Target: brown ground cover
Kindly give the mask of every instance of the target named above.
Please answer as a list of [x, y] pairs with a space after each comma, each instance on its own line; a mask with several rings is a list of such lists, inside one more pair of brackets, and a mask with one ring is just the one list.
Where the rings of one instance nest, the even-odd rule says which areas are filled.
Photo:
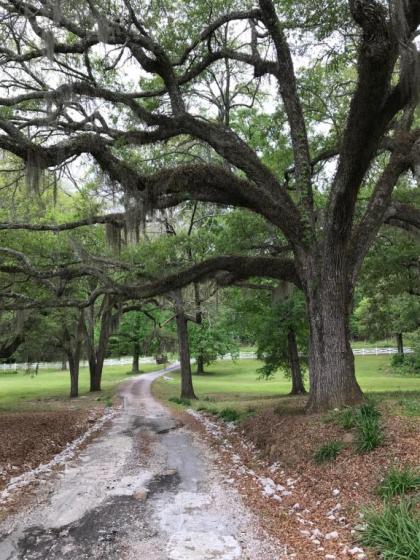
[[[420, 419], [391, 415], [383, 411], [382, 421], [385, 433], [385, 442], [381, 447], [367, 454], [358, 454], [355, 449], [355, 435], [353, 430], [344, 430], [332, 422], [325, 422], [325, 416], [290, 413], [275, 407], [260, 410], [233, 431], [221, 421], [205, 415], [212, 422], [216, 422], [221, 429], [221, 436], [206, 432], [206, 436], [218, 450], [218, 461], [228, 477], [235, 483], [247, 501], [260, 516], [263, 526], [283, 544], [287, 544], [293, 557], [299, 560], [357, 558], [375, 558], [368, 551], [358, 551], [357, 530], [364, 523], [360, 514], [365, 506], [380, 503], [375, 491], [379, 482], [391, 466], [409, 465], [416, 466], [420, 465]], [[313, 459], [314, 452], [322, 445], [331, 440], [344, 441], [345, 446], [335, 461], [319, 465]], [[278, 491], [274, 494], [278, 497], [264, 495], [263, 488], [265, 478], [286, 489], [285, 495]], [[190, 424], [203, 432], [203, 425], [192, 418]]]
[[62, 406], [57, 410], [43, 411], [34, 410], [21, 412], [0, 413], [0, 492], [5, 487], [12, 477], [18, 476], [24, 472], [37, 467], [41, 464], [47, 463], [69, 443], [85, 432], [101, 413], [102, 409], [100, 406], [90, 410], [86, 408], [78, 409], [72, 409], [68, 407]]

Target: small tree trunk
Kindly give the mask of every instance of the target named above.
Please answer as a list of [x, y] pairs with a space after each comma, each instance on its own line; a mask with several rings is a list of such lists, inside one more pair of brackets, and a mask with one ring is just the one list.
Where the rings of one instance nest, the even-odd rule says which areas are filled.
[[70, 389], [70, 398], [77, 398], [79, 395], [79, 361], [77, 357], [72, 356], [68, 356], [68, 360], [70, 373], [70, 382], [71, 380]]
[[66, 371], [67, 369], [67, 360], [64, 358], [63, 357], [61, 367], [61, 371]]
[[399, 355], [404, 356], [403, 333], [396, 333], [397, 346], [397, 350]]
[[198, 355], [196, 360], [197, 368], [196, 370], [198, 375], [203, 375], [204, 373], [204, 358], [202, 354]]
[[[194, 283], [194, 289], [195, 309], [195, 314], [196, 324], [200, 326], [203, 324], [203, 315], [201, 305], [201, 300], [200, 287], [198, 283]], [[197, 367], [196, 371], [198, 375], [204, 375], [204, 357], [202, 354], [198, 354], [196, 361]]]
[[178, 308], [176, 318], [177, 330], [179, 346], [179, 350], [181, 373], [181, 398], [196, 399], [193, 387], [190, 353], [188, 335], [188, 328], [187, 319], [184, 312]]
[[140, 346], [138, 341], [133, 342], [133, 352], [132, 369], [132, 373], [135, 374], [139, 374], [140, 372], [139, 366]]
[[297, 343], [295, 333], [293, 329], [290, 329], [288, 333], [288, 350], [291, 370], [292, 382], [292, 386], [291, 395], [295, 395], [306, 394], [299, 357]]
[[350, 343], [349, 328], [349, 318], [351, 303], [352, 291], [347, 282], [345, 268], [341, 270], [336, 262], [329, 262], [321, 280], [315, 277], [308, 284], [307, 302], [310, 327], [309, 362], [310, 390], [310, 397], [307, 406], [308, 412], [319, 412], [335, 408], [354, 405], [360, 403], [363, 398], [363, 394], [357, 382], [355, 374], [354, 358]]
[[101, 392], [102, 365], [95, 359], [97, 358], [89, 358], [90, 382], [90, 392]]

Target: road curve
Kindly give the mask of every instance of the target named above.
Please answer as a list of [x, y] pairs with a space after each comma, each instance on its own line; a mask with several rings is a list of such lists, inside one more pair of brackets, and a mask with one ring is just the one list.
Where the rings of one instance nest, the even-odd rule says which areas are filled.
[[150, 389], [155, 378], [170, 372], [170, 368], [159, 372], [144, 374], [129, 381], [120, 388], [124, 406], [100, 437], [91, 443], [61, 472], [44, 480], [37, 491], [31, 506], [22, 512], [5, 520], [0, 526], [0, 560], [236, 560], [276, 560], [284, 557], [259, 529], [257, 520], [242, 503], [240, 497], [217, 470], [211, 460], [211, 450], [194, 434], [180, 425], [163, 406], [152, 397]]

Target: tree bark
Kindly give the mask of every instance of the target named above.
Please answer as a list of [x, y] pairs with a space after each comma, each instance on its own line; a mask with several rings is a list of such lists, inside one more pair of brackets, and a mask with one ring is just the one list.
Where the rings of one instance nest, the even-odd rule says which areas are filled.
[[[203, 322], [203, 315], [201, 307], [201, 303], [200, 286], [196, 281], [194, 285], [195, 313], [195, 319], [197, 325], [201, 326]], [[196, 361], [196, 372], [199, 376], [204, 374], [204, 357], [202, 354], [198, 354]]]
[[309, 353], [310, 396], [307, 406], [308, 412], [319, 412], [335, 408], [354, 405], [362, 401], [363, 394], [356, 380], [354, 358], [350, 343], [349, 320], [353, 291], [348, 279], [347, 270], [335, 253], [332, 258], [322, 257], [327, 266], [322, 266], [322, 275], [313, 278], [307, 284], [306, 292], [310, 330]]
[[291, 370], [292, 382], [292, 386], [291, 395], [297, 395], [306, 394], [299, 357], [297, 344], [296, 337], [294, 330], [290, 329], [288, 333], [288, 350]]
[[188, 335], [188, 325], [186, 316], [184, 311], [179, 308], [178, 306], [176, 318], [177, 330], [179, 346], [179, 350], [181, 373], [181, 398], [196, 399], [193, 387], [190, 353]]
[[397, 346], [397, 350], [399, 355], [404, 356], [403, 334], [404, 333], [396, 333]]
[[204, 373], [204, 358], [201, 354], [197, 356], [196, 363], [197, 366], [196, 371], [198, 375], [203, 375]]
[[77, 398], [79, 395], [79, 357], [76, 351], [75, 355], [69, 354], [68, 359], [70, 375], [70, 398]]
[[137, 340], [133, 342], [133, 352], [132, 369], [132, 373], [135, 374], [139, 374], [140, 372], [139, 366], [140, 348], [139, 342]]
[[102, 377], [103, 361], [101, 365], [96, 359], [96, 357], [90, 357], [89, 360], [90, 382], [90, 392], [101, 392], [101, 381]]
[[112, 325], [113, 317], [112, 313], [113, 303], [111, 299], [107, 298], [104, 302], [100, 320], [100, 330], [98, 343], [95, 345], [95, 323], [94, 308], [89, 309], [85, 317], [84, 324], [85, 343], [88, 356], [90, 375], [90, 392], [100, 392], [103, 368], [105, 358], [108, 345], [109, 338], [112, 332]]

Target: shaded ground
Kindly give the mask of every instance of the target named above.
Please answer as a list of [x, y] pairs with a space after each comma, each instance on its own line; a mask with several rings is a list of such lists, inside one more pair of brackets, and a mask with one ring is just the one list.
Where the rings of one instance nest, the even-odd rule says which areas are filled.
[[126, 384], [122, 393], [123, 408], [100, 437], [88, 445], [78, 457], [54, 478], [49, 477], [37, 489], [34, 502], [18, 514], [9, 517], [0, 524], [0, 560], [67, 560], [82, 559], [132, 560], [142, 558], [149, 560], [276, 560], [287, 557], [280, 545], [275, 546], [263, 533], [256, 517], [243, 505], [239, 496], [214, 466], [208, 448], [150, 396], [150, 384], [158, 374], [147, 374]]

